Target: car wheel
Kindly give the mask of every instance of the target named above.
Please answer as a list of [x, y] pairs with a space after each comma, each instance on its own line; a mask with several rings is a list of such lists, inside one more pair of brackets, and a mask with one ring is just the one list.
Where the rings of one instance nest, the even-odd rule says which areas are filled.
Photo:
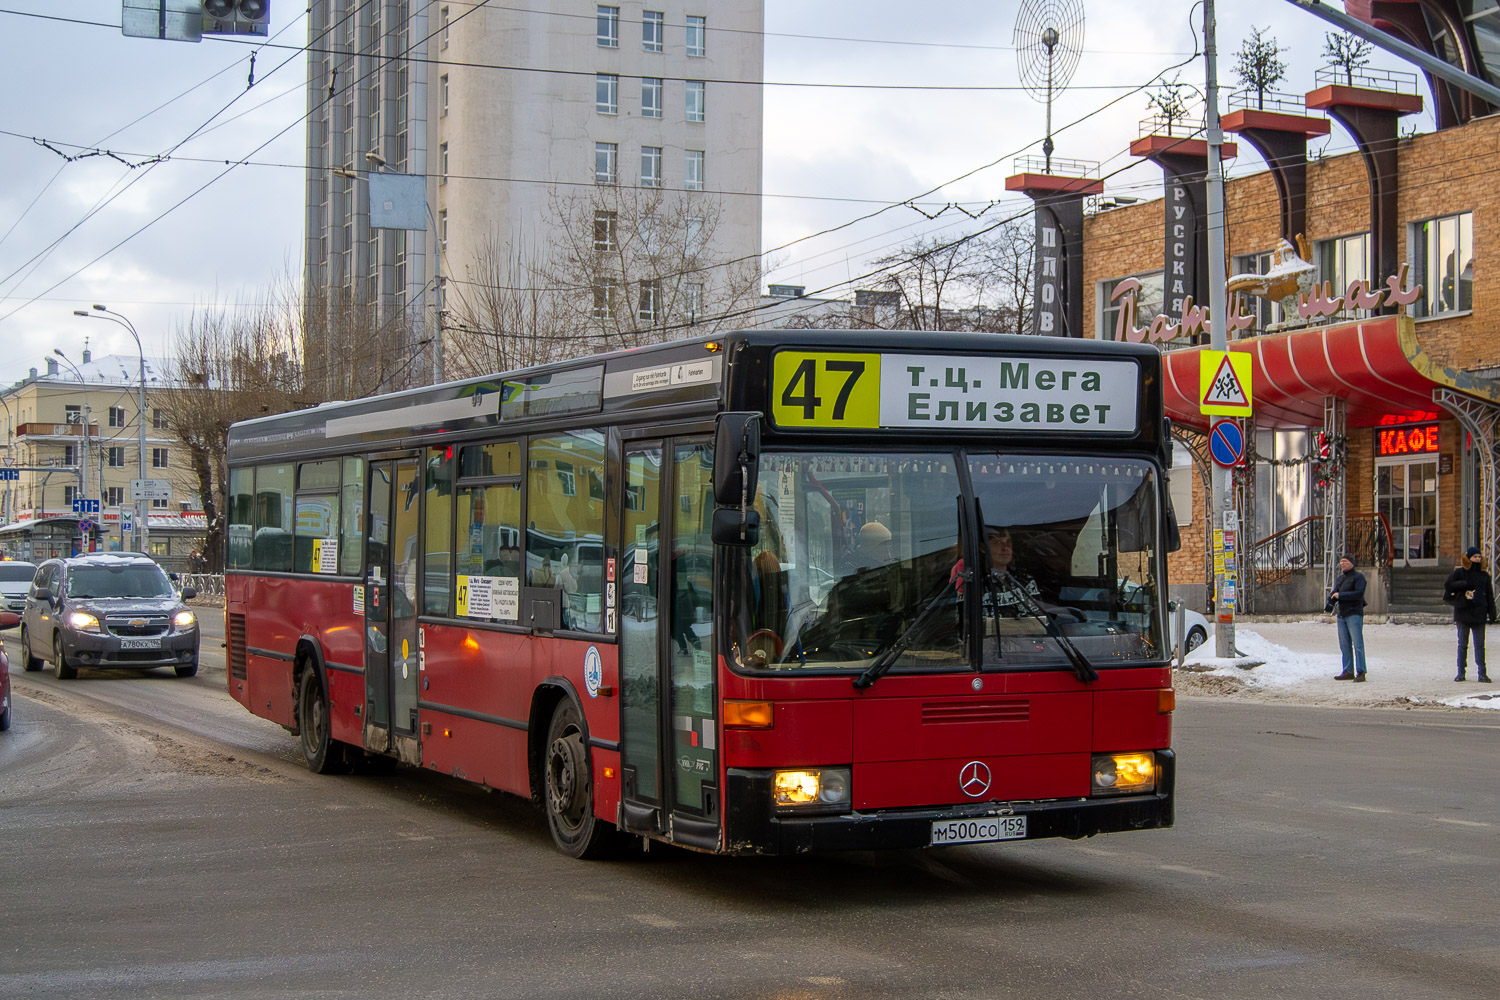
[[23, 627], [20, 639], [24, 671], [31, 672], [42, 670], [45, 661], [41, 658], [33, 655], [28, 630]]
[[303, 672], [298, 690], [297, 711], [299, 730], [299, 742], [308, 769], [317, 774], [343, 774], [349, 770], [344, 744], [331, 739], [328, 703], [317, 671], [309, 665]]
[[1202, 645], [1207, 639], [1207, 633], [1202, 627], [1194, 626], [1188, 633], [1184, 646], [1185, 650], [1189, 652]]
[[584, 740], [581, 719], [575, 705], [566, 699], [559, 703], [551, 719], [543, 758], [544, 803], [548, 824], [557, 848], [570, 858], [595, 859], [611, 855], [618, 846], [619, 836], [613, 826], [595, 816], [592, 805], [593, 788], [589, 750]]
[[7, 705], [0, 713], [0, 732], [9, 731], [11, 724], [11, 706]]
[[56, 675], [59, 680], [69, 680], [77, 677], [77, 668], [67, 662], [60, 634], [54, 636], [54, 663], [56, 670]]

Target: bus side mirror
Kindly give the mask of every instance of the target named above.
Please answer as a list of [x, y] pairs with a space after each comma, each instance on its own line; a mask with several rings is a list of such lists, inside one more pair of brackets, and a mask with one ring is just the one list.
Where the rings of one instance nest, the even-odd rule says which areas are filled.
[[715, 440], [713, 483], [715, 502], [720, 505], [747, 509], [756, 495], [758, 481], [758, 463], [760, 451], [760, 414], [755, 412], [725, 412], [718, 416]]
[[754, 510], [742, 511], [737, 507], [720, 507], [714, 511], [711, 529], [712, 542], [719, 545], [752, 546], [758, 543], [760, 534], [760, 513]]

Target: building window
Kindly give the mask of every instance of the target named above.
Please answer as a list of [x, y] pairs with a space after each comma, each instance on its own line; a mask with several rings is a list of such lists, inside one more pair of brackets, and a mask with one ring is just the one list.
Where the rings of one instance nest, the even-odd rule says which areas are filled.
[[689, 217], [685, 219], [684, 240], [684, 251], [690, 257], [695, 256], [700, 250], [703, 239], [704, 219], [700, 217]]
[[701, 81], [694, 81], [688, 80], [686, 84], [686, 94], [685, 109], [687, 122], [705, 122], [705, 83]]
[[71, 508], [75, 500], [80, 498], [77, 487], [70, 485], [64, 487], [64, 506]]
[[440, 76], [440, 103], [441, 105], [440, 116], [447, 116], [449, 109], [449, 97], [450, 93], [449, 84], [449, 74], [444, 74]]
[[702, 282], [687, 282], [684, 289], [684, 306], [689, 318], [694, 320], [703, 313], [703, 304], [704, 287]]
[[123, 407], [110, 407], [108, 411], [109, 422], [109, 426], [113, 428], [122, 428], [127, 426], [126, 421], [125, 411]]
[[595, 142], [595, 181], [599, 184], [617, 184], [617, 143]]
[[703, 57], [706, 52], [706, 20], [704, 16], [688, 15], [686, 19], [686, 54], [691, 57]]
[[641, 101], [641, 113], [643, 117], [656, 118], [662, 118], [662, 80], [658, 78], [642, 78]]
[[1414, 314], [1419, 317], [1472, 310], [1473, 241], [1472, 212], [1415, 222], [1408, 242], [1415, 272], [1409, 281], [1423, 284], [1424, 294], [1414, 305]]
[[614, 211], [597, 210], [594, 219], [594, 249], [601, 252], [614, 250], [616, 246], [616, 233], [617, 217]]
[[646, 322], [655, 323], [658, 317], [660, 306], [661, 291], [659, 281], [642, 281], [639, 286], [639, 293], [637, 319]]
[[[1141, 283], [1137, 293], [1137, 305], [1134, 322], [1136, 327], [1145, 327], [1163, 310], [1164, 294], [1163, 272], [1133, 276]], [[1099, 306], [1096, 312], [1099, 318], [1096, 336], [1102, 340], [1116, 340], [1116, 330], [1124, 299], [1110, 301], [1120, 283], [1127, 279], [1123, 277], [1101, 282]]]
[[439, 20], [440, 48], [445, 49], [449, 46], [450, 7], [442, 6], [439, 13]]
[[664, 17], [663, 11], [644, 11], [642, 25], [642, 43], [644, 51], [659, 52], [663, 51]]
[[[1370, 279], [1370, 238], [1368, 232], [1320, 241], [1314, 245], [1314, 262], [1317, 267], [1316, 281], [1329, 283], [1331, 296], [1343, 296], [1351, 282]], [[1369, 316], [1368, 310], [1346, 310], [1347, 315], [1358, 317]]]
[[164, 469], [168, 468], [168, 449], [164, 448], [152, 448], [152, 467], [156, 469]]
[[152, 408], [153, 429], [162, 430], [169, 429], [169, 416], [167, 412], [161, 408]]
[[65, 466], [76, 466], [78, 463], [78, 451], [76, 446], [69, 444], [63, 446], [63, 457], [62, 464]]
[[659, 187], [661, 183], [662, 147], [642, 147], [641, 154], [640, 183], [641, 187]]
[[118, 507], [124, 505], [124, 488], [117, 486], [105, 488], [103, 499], [105, 507]]
[[439, 173], [438, 184], [446, 184], [448, 181], [449, 165], [449, 145], [446, 141], [439, 144]]
[[704, 189], [705, 171], [705, 155], [703, 150], [686, 150], [684, 187], [689, 190], [700, 190]]
[[619, 7], [599, 5], [596, 8], [596, 34], [598, 46], [602, 47], [617, 48], [619, 43]]
[[593, 289], [593, 318], [606, 320], [612, 319], [614, 315], [613, 305], [615, 282], [610, 279], [603, 279], [595, 282]]
[[441, 209], [437, 214], [437, 230], [438, 250], [440, 254], [446, 254], [448, 238], [448, 213], [446, 209]]
[[123, 468], [125, 464], [125, 449], [120, 446], [112, 446], [107, 449], [107, 463], [110, 468]]
[[618, 76], [613, 74], [596, 74], [596, 113], [613, 115], [618, 113]]
[[152, 509], [166, 509], [169, 505], [169, 501], [162, 498], [154, 498], [151, 502]]
[[65, 404], [65, 420], [67, 424], [74, 425], [78, 425], [82, 424], [82, 409], [81, 405]]
[[[1243, 337], [1255, 333], [1263, 333], [1275, 325], [1284, 321], [1283, 311], [1279, 302], [1262, 296], [1245, 294], [1240, 297], [1239, 310], [1255, 317], [1255, 327], [1251, 332], [1242, 331], [1237, 335]], [[1238, 256], [1233, 259], [1233, 274], [1265, 274], [1273, 264], [1274, 251], [1267, 251], [1262, 253]]]

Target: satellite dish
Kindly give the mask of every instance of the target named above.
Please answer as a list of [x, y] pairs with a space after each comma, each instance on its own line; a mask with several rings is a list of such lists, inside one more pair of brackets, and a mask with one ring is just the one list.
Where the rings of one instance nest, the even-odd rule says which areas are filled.
[[1065, 88], [1080, 62], [1084, 37], [1084, 13], [1081, 0], [1025, 0], [1018, 12], [1013, 34], [1013, 45], [1016, 50], [1020, 79], [1024, 87], [1037, 99], [1046, 104], [1046, 137], [1042, 147], [1046, 160], [1046, 172], [1051, 173], [1051, 156], [1055, 147], [1052, 138], [1052, 104], [1055, 94]]

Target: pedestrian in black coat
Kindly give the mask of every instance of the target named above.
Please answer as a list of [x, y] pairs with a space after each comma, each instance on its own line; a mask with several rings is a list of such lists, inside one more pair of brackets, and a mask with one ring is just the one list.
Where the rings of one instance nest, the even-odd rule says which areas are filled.
[[1482, 568], [1482, 557], [1478, 547], [1472, 546], [1467, 549], [1465, 564], [1456, 568], [1445, 583], [1444, 600], [1453, 607], [1458, 640], [1456, 682], [1465, 681], [1470, 637], [1473, 637], [1474, 659], [1480, 682], [1489, 683], [1485, 655], [1485, 626], [1497, 620], [1496, 600], [1490, 574]]

